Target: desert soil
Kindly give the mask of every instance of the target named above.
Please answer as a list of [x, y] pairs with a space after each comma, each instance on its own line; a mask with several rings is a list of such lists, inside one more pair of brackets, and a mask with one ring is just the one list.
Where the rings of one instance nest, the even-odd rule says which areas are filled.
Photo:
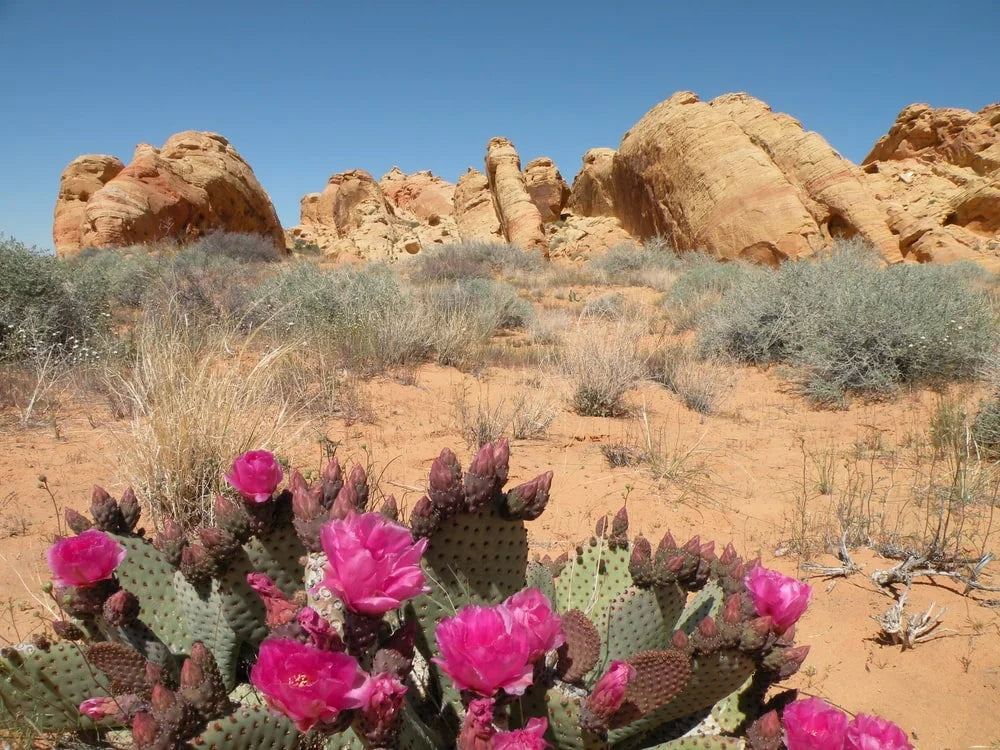
[[[776, 372], [734, 368], [735, 385], [720, 414], [704, 417], [685, 408], [674, 395], [655, 385], [644, 385], [628, 394], [635, 416], [623, 419], [584, 418], [566, 409], [565, 383], [528, 368], [492, 367], [481, 377], [427, 364], [409, 381], [378, 378], [362, 385], [361, 396], [370, 403], [378, 420], [371, 424], [334, 419], [304, 431], [287, 452], [296, 467], [320, 467], [319, 434], [339, 443], [338, 456], [374, 464], [381, 491], [412, 507], [424, 487], [429, 466], [442, 447], [452, 447], [466, 465], [472, 454], [453, 413], [455, 395], [465, 388], [470, 402], [498, 400], [520, 389], [557, 402], [559, 413], [543, 438], [512, 441], [511, 481], [523, 481], [551, 467], [555, 472], [551, 502], [543, 517], [529, 525], [534, 551], [555, 556], [589, 535], [598, 519], [627, 503], [632, 528], [656, 542], [668, 529], [682, 542], [695, 533], [722, 546], [731, 540], [744, 556], [761, 555], [765, 564], [794, 575], [805, 556], [826, 564], [836, 564], [822, 537], [836, 537], [836, 506], [846, 487], [869, 472], [877, 489], [906, 487], [907, 468], [901, 457], [926, 429], [940, 393], [908, 390], [892, 402], [854, 405], [845, 411], [817, 411]], [[853, 712], [871, 712], [888, 717], [910, 732], [917, 748], [984, 748], [1000, 746], [1000, 630], [989, 592], [963, 596], [961, 587], [944, 578], [917, 581], [910, 596], [913, 613], [933, 603], [948, 609], [937, 637], [910, 650], [878, 642], [875, 616], [893, 603], [866, 575], [893, 564], [868, 550], [852, 552], [865, 571], [832, 584], [814, 578], [815, 600], [797, 628], [797, 641], [812, 646], [804, 668], [788, 684]], [[121, 493], [115, 448], [128, 424], [112, 418], [103, 404], [78, 398], [62, 403], [52, 424], [24, 430], [6, 426], [0, 433], [0, 562], [0, 601], [6, 602], [0, 634], [12, 642], [44, 629], [51, 616], [40, 588], [47, 577], [43, 554], [57, 528], [53, 501], [37, 481], [44, 474], [59, 506], [86, 510], [93, 482]], [[644, 467], [609, 468], [600, 446], [640, 439], [643, 412], [669, 452], [688, 456], [673, 478], [655, 480]], [[891, 527], [918, 523], [920, 508], [897, 499], [871, 510]], [[819, 465], [828, 459], [834, 467], [831, 496], [818, 491]], [[955, 393], [973, 408], [978, 394], [966, 391]], [[972, 538], [969, 552], [977, 551], [982, 539]]]

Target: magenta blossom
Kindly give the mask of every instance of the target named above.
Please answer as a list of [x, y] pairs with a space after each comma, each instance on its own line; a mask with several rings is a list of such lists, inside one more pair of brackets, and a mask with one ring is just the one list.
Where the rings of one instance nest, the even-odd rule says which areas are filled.
[[362, 708], [362, 712], [367, 720], [372, 726], [380, 728], [392, 727], [397, 724], [400, 717], [407, 688], [396, 674], [380, 673], [368, 678], [365, 688], [365, 703]]
[[85, 587], [111, 577], [115, 569], [126, 558], [126, 549], [107, 534], [96, 529], [90, 529], [78, 535], [60, 540], [50, 546], [47, 552], [47, 559], [55, 584], [64, 587], [68, 586]]
[[457, 689], [472, 691], [489, 698], [502, 688], [510, 695], [521, 695], [531, 683], [533, 670], [530, 658], [531, 651], [524, 628], [516, 622], [510, 610], [503, 606], [488, 607], [472, 605], [463, 608], [453, 617], [443, 619], [436, 627], [436, 637], [442, 657], [432, 659], [451, 679]]
[[464, 750], [492, 750], [492, 738], [497, 732], [493, 722], [494, 718], [495, 698], [478, 698], [470, 700], [456, 746]]
[[234, 460], [230, 473], [223, 475], [227, 482], [238, 491], [243, 498], [254, 503], [267, 502], [283, 478], [283, 470], [272, 452], [261, 450], [245, 452]]
[[530, 654], [529, 659], [534, 662], [543, 657], [546, 653], [563, 645], [566, 641], [559, 616], [553, 612], [550, 602], [538, 588], [531, 588], [519, 592], [507, 598], [503, 603], [512, 613], [516, 622], [525, 629]]
[[771, 617], [777, 632], [783, 632], [795, 623], [805, 611], [811, 599], [812, 590], [810, 586], [776, 571], [757, 566], [750, 570], [744, 579], [744, 583], [751, 597], [758, 615]]
[[414, 544], [410, 531], [405, 527], [389, 520], [379, 513], [353, 514], [341, 520], [332, 520], [323, 526], [320, 533], [321, 543], [328, 560], [323, 585], [342, 601], [349, 610], [372, 616], [379, 616], [400, 606], [402, 602], [420, 593], [429, 591], [419, 561], [429, 541], [425, 537]]
[[532, 718], [527, 723], [524, 729], [511, 731], [498, 732], [492, 737], [492, 750], [543, 750], [552, 746], [544, 738], [548, 723], [546, 718]]
[[341, 712], [362, 707], [369, 697], [365, 672], [361, 671], [355, 659], [343, 653], [323, 651], [290, 639], [267, 639], [261, 645], [256, 663], [250, 672], [250, 681], [264, 696], [271, 709], [290, 718], [301, 732], [306, 732], [319, 723], [335, 722]]
[[96, 722], [111, 717], [113, 717], [124, 720], [124, 716], [117, 700], [110, 697], [93, 697], [81, 702], [78, 708], [79, 712]]
[[913, 746], [909, 741], [905, 732], [897, 725], [887, 720], [875, 716], [864, 714], [858, 714], [848, 726], [846, 732], [846, 741], [843, 750], [913, 750]]
[[843, 750], [847, 725], [847, 717], [840, 711], [818, 698], [809, 698], [796, 701], [788, 705], [782, 713], [782, 722], [785, 732], [785, 743], [788, 750]]
[[602, 718], [608, 718], [616, 712], [624, 702], [629, 682], [636, 677], [636, 669], [624, 661], [612, 661], [608, 670], [596, 683], [587, 701], [587, 706], [592, 713]]

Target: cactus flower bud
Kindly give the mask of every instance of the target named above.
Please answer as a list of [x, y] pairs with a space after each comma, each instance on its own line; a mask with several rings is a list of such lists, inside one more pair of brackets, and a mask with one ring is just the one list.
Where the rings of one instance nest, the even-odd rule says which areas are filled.
[[141, 512], [140, 506], [134, 491], [130, 486], [124, 492], [118, 504], [124, 520], [125, 526], [128, 531], [133, 531], [138, 523]]
[[799, 647], [787, 648], [782, 651], [782, 663], [778, 670], [779, 678], [784, 679], [789, 678], [799, 670], [807, 657], [810, 650], [810, 646], [804, 645]]
[[64, 518], [68, 527], [76, 534], [80, 534], [93, 527], [90, 520], [80, 513], [68, 507], [64, 509]]
[[726, 599], [722, 614], [722, 618], [724, 622], [730, 625], [735, 625], [740, 622], [742, 613], [742, 600], [739, 594], [734, 594]]
[[320, 501], [325, 509], [329, 509], [332, 505], [340, 491], [344, 483], [342, 469], [336, 456], [333, 456], [323, 470], [320, 479]]
[[108, 718], [115, 718], [121, 720], [125, 718], [121, 711], [119, 703], [115, 698], [103, 696], [89, 698], [81, 703], [78, 708], [79, 712], [94, 721], [98, 722]]
[[389, 520], [397, 523], [399, 519], [399, 507], [394, 495], [391, 494], [385, 498], [382, 505], [379, 510], [380, 513]]
[[298, 469], [292, 471], [288, 486], [292, 493], [292, 506], [295, 517], [301, 520], [308, 521], [324, 513], [326, 509], [320, 503], [321, 493], [310, 489]]
[[754, 750], [783, 750], [783, 731], [777, 711], [770, 711], [753, 722], [747, 731], [748, 746]]
[[149, 712], [139, 712], [133, 717], [132, 726], [132, 731], [133, 741], [136, 747], [142, 749], [154, 746], [156, 742], [159, 732], [159, 728], [155, 719]]
[[96, 527], [102, 531], [120, 533], [127, 530], [124, 517], [118, 504], [103, 487], [94, 484], [90, 511]]
[[685, 632], [678, 630], [673, 633], [671, 641], [674, 648], [681, 651], [687, 650], [689, 643], [689, 638]]
[[177, 699], [175, 693], [161, 684], [153, 685], [150, 701], [155, 713], [161, 715], [167, 713], [174, 705]]
[[429, 484], [428, 495], [435, 506], [446, 517], [458, 512], [462, 509], [465, 501], [461, 466], [455, 454], [449, 449], [445, 448], [432, 463], [429, 476]]
[[179, 684], [181, 688], [196, 688], [200, 686], [205, 678], [204, 672], [194, 659], [190, 658], [184, 660], [181, 670], [179, 680]]
[[652, 550], [650, 542], [641, 535], [633, 541], [631, 555], [629, 563], [629, 570], [635, 584], [641, 587], [647, 587], [653, 585], [655, 581], [652, 558]]
[[472, 700], [469, 704], [456, 746], [461, 750], [493, 750], [492, 739], [497, 732], [493, 722], [495, 699], [491, 698], [478, 698]]
[[697, 556], [700, 554], [701, 544], [699, 535], [694, 535], [688, 542], [683, 545], [682, 549], [689, 554], [693, 556]]
[[504, 507], [504, 515], [511, 518], [517, 518], [527, 520], [535, 520], [542, 514], [548, 502], [553, 474], [551, 470], [537, 476], [531, 480], [515, 487], [506, 493]]
[[699, 634], [706, 639], [710, 639], [715, 638], [718, 634], [718, 627], [714, 619], [711, 616], [707, 616], [700, 621], [697, 627]]
[[607, 528], [607, 524], [608, 520], [607, 515], [602, 515], [597, 521], [595, 525], [595, 536], [599, 538], [603, 538], [606, 532]]
[[428, 537], [436, 530], [440, 522], [440, 513], [433, 505], [429, 497], [424, 496], [416, 505], [411, 512], [409, 520], [411, 531], [414, 537]]
[[735, 548], [730, 541], [725, 547], [722, 554], [719, 558], [720, 563], [724, 566], [729, 567], [737, 560], [738, 556]]
[[149, 661], [147, 661], [145, 665], [145, 680], [148, 685], [162, 684], [164, 678], [163, 669], [161, 666]]
[[138, 617], [140, 610], [140, 603], [137, 597], [127, 590], [121, 589], [105, 600], [102, 611], [105, 618], [109, 623], [118, 627], [124, 627], [131, 624]]
[[613, 547], [623, 548], [627, 546], [628, 540], [627, 536], [629, 523], [628, 518], [627, 509], [623, 506], [615, 515], [612, 522], [611, 533], [609, 541]]
[[184, 547], [181, 554], [180, 567], [181, 572], [189, 582], [196, 585], [203, 582], [212, 577], [215, 568], [205, 548], [199, 544], [191, 544]]
[[182, 527], [175, 520], [169, 520], [164, 523], [163, 529], [153, 538], [153, 546], [162, 553], [173, 566], [178, 567], [181, 561], [183, 549], [187, 544]]
[[715, 558], [715, 541], [710, 541], [701, 545], [698, 551], [698, 555], [706, 562], [712, 562]]
[[497, 480], [497, 489], [500, 489], [507, 482], [509, 471], [509, 458], [510, 454], [509, 439], [503, 438], [493, 445], [493, 454], [494, 474]]
[[474, 513], [486, 508], [497, 494], [502, 483], [497, 480], [494, 446], [490, 443], [486, 443], [479, 450], [470, 464], [464, 478], [465, 495], [467, 510]]
[[361, 710], [360, 725], [361, 733], [372, 747], [391, 747], [397, 745], [401, 726], [403, 701], [407, 688], [396, 674], [380, 673], [368, 679], [365, 686], [366, 698]]
[[313, 645], [320, 650], [342, 652], [346, 649], [340, 636], [330, 623], [321, 616], [314, 608], [308, 606], [301, 609], [295, 617], [295, 621], [307, 632]]
[[609, 719], [614, 713], [620, 709], [625, 700], [628, 685], [637, 675], [636, 669], [625, 661], [612, 661], [609, 669], [597, 682], [587, 700], [587, 708], [597, 717], [604, 720]]
[[85, 635], [83, 631], [78, 626], [72, 622], [67, 620], [55, 620], [52, 624], [53, 630], [57, 636], [66, 640], [74, 641], [83, 639]]
[[342, 487], [329, 511], [329, 519], [343, 520], [352, 514], [358, 513], [360, 502], [356, 486], [351, 482], [347, 482]]
[[250, 519], [242, 503], [235, 502], [221, 495], [217, 495], [214, 501], [214, 509], [215, 523], [235, 540], [241, 543], [246, 541], [250, 535]]

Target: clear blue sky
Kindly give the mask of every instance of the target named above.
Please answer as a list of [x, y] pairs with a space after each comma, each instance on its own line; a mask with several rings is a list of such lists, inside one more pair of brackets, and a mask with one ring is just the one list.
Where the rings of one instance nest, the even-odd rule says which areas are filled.
[[881, 2], [714, 2], [699, 0], [607, 3], [553, 0], [491, 2], [295, 1], [0, 0], [0, 88], [4, 113], [0, 118], [0, 231], [44, 248], [51, 248], [51, 217], [62, 167], [81, 153], [109, 153], [128, 162], [137, 142], [159, 145], [172, 133], [190, 128], [224, 134], [248, 161], [270, 195], [285, 227], [297, 223], [300, 195], [322, 189], [330, 173], [363, 167], [378, 178], [395, 164], [406, 171], [430, 169], [453, 182], [468, 166], [482, 167], [485, 144], [494, 134], [511, 138], [523, 160], [549, 155], [571, 181], [587, 148], [617, 145], [623, 133], [654, 105], [677, 90], [692, 90], [705, 99], [730, 91], [747, 91], [821, 133], [844, 155], [858, 162], [907, 103], [978, 109], [1000, 98], [1000, 4], [997, 0]]

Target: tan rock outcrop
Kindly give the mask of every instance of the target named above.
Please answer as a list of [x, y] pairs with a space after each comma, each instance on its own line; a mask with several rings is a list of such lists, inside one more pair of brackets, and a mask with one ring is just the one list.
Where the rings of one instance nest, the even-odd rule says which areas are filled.
[[82, 155], [73, 160], [64, 170], [61, 176], [59, 192], [54, 211], [53, 230], [54, 245], [59, 255], [65, 256], [74, 254], [82, 249], [81, 238], [87, 203], [92, 195], [123, 170], [125, 165], [117, 157], [106, 155]]
[[562, 222], [545, 225], [549, 235], [548, 241], [551, 257], [568, 257], [572, 258], [600, 253], [611, 247], [632, 241], [632, 236], [622, 228], [618, 220], [610, 216], [600, 216], [588, 217], [565, 214]]
[[380, 179], [379, 184], [387, 200], [396, 208], [408, 212], [422, 222], [449, 217], [454, 215], [454, 196], [456, 186], [433, 174], [428, 170], [407, 174], [394, 167]]
[[570, 190], [568, 185], [552, 160], [546, 157], [532, 159], [525, 167], [524, 176], [527, 190], [530, 198], [538, 210], [543, 224], [559, 220], [563, 209], [568, 199]]
[[64, 230], [70, 242], [63, 245], [56, 237], [56, 250], [59, 255], [71, 254], [81, 247], [125, 246], [173, 237], [186, 242], [216, 229], [260, 234], [272, 240], [278, 248], [284, 249], [284, 238], [274, 207], [249, 166], [225, 137], [214, 133], [185, 131], [170, 137], [160, 150], [143, 143], [137, 147], [132, 161], [87, 199], [77, 245], [72, 241], [72, 231]]
[[865, 177], [874, 195], [886, 208], [890, 227], [897, 236], [902, 252], [909, 258], [921, 261], [947, 262], [957, 260], [970, 260], [993, 268], [1000, 260], [1000, 103], [976, 112], [953, 109], [933, 109], [919, 103], [903, 109], [887, 135], [880, 139], [864, 162]]
[[493, 199], [495, 210], [504, 238], [509, 242], [527, 250], [539, 250], [545, 255], [547, 248], [540, 212], [532, 201], [527, 189], [525, 178], [521, 170], [520, 159], [512, 143], [506, 138], [495, 137], [488, 142], [486, 160], [486, 175]]
[[1000, 169], [1000, 103], [994, 103], [975, 113], [968, 110], [951, 108], [932, 108], [926, 104], [912, 104], [901, 111], [889, 132], [878, 141], [861, 164], [866, 165], [873, 162], [917, 158], [931, 162], [942, 162], [971, 169], [981, 176]]
[[[453, 241], [456, 237], [455, 221], [451, 215], [441, 216], [428, 210], [436, 201], [431, 190], [426, 191], [426, 203], [419, 198], [425, 191], [408, 191], [402, 188], [392, 194], [402, 196], [401, 203], [409, 208], [397, 207], [387, 198], [384, 184], [377, 183], [369, 173], [362, 170], [353, 170], [332, 175], [322, 193], [309, 193], [301, 199], [300, 224], [289, 229], [287, 235], [292, 245], [298, 242], [318, 245], [327, 256], [347, 255], [368, 259], [386, 259], [405, 253], [413, 254], [430, 245]], [[387, 175], [389, 183], [406, 182], [391, 172]], [[447, 184], [437, 178], [422, 181], [427, 185]], [[423, 221], [411, 209], [423, 212], [427, 218]], [[416, 173], [427, 177], [431, 173]], [[409, 204], [402, 198], [413, 199]]]
[[746, 94], [727, 94], [711, 100], [711, 107], [721, 110], [743, 130], [754, 144], [761, 148], [800, 192], [800, 200], [824, 235], [829, 238], [860, 236], [880, 251], [887, 262], [893, 263], [902, 261], [898, 243], [888, 227], [885, 208], [875, 201], [858, 166], [841, 156], [817, 133], [804, 130], [799, 122], [787, 114], [773, 112], [767, 104]]
[[461, 240], [492, 242], [504, 240], [494, 206], [494, 202], [487, 177], [480, 171], [470, 168], [458, 180], [455, 191], [454, 206], [458, 234]]
[[614, 189], [612, 177], [613, 161], [616, 151], [610, 148], [595, 148], [587, 151], [584, 155], [581, 169], [574, 179], [566, 208], [575, 215], [591, 217], [604, 216], [615, 216]]

